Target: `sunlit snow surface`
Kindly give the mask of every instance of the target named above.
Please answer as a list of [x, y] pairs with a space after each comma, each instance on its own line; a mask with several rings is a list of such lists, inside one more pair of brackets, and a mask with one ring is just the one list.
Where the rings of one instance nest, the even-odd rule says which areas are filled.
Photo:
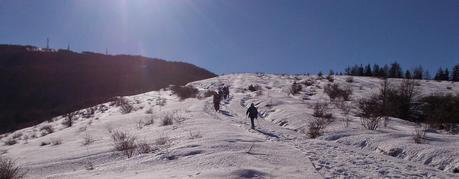
[[[121, 114], [119, 108], [106, 103], [107, 111], [98, 110], [93, 117], [83, 118], [80, 114], [72, 127], [66, 128], [62, 125], [63, 117], [57, 117], [52, 121], [11, 133], [0, 140], [5, 141], [16, 135], [18, 143], [12, 146], [0, 145], [0, 154], [14, 159], [28, 171], [27, 178], [288, 178], [431, 178], [459, 178], [459, 174], [454, 174], [453, 170], [459, 167], [459, 135], [451, 135], [444, 131], [428, 132], [426, 142], [422, 144], [415, 144], [412, 138], [416, 124], [393, 118], [387, 127], [382, 127], [376, 131], [365, 130], [360, 124], [360, 119], [355, 116], [355, 101], [378, 91], [381, 80], [376, 78], [354, 77], [354, 83], [346, 83], [346, 76], [336, 76], [334, 81], [342, 86], [351, 86], [353, 90], [351, 120], [350, 126], [346, 128], [341, 120], [343, 116], [338, 108], [331, 104], [332, 112], [335, 119], [325, 130], [324, 135], [316, 139], [310, 139], [302, 132], [312, 118], [313, 104], [319, 101], [330, 101], [323, 91], [323, 86], [329, 83], [326, 79], [318, 80], [312, 76], [296, 76], [241, 74], [233, 74], [191, 83], [203, 92], [208, 89], [217, 89], [221, 84], [229, 85], [231, 94], [229, 99], [222, 102], [222, 109], [218, 113], [213, 110], [211, 98], [180, 100], [169, 91], [155, 91], [128, 97], [136, 110], [128, 114]], [[151, 145], [156, 150], [146, 154], [136, 154], [129, 159], [120, 152], [114, 152], [111, 136], [112, 131], [124, 131]], [[459, 83], [428, 81], [421, 80], [417, 88], [422, 96], [436, 93], [459, 93]], [[251, 103], [256, 103], [262, 117], [256, 121], [257, 131], [250, 131], [245, 111]], [[304, 88], [300, 94], [293, 96], [288, 94], [290, 85], [295, 81], [300, 82], [309, 79], [313, 80], [316, 84]], [[161, 126], [162, 118], [167, 114], [174, 114], [179, 120], [168, 126]], [[56, 132], [45, 136], [41, 136], [40, 128], [46, 125], [52, 125]], [[251, 84], [262, 86], [262, 92], [252, 92], [245, 90]], [[170, 138], [166, 145], [157, 145], [155, 141], [162, 137]], [[89, 145], [82, 145], [85, 136], [91, 136], [95, 141]], [[63, 144], [39, 146], [43, 142], [47, 142], [61, 140]], [[166, 103], [163, 107], [156, 104], [158, 97], [166, 99]], [[141, 124], [152, 118], [156, 120], [154, 124], [145, 126]], [[395, 86], [400, 80], [391, 80]], [[153, 114], [147, 113], [151, 109]]]

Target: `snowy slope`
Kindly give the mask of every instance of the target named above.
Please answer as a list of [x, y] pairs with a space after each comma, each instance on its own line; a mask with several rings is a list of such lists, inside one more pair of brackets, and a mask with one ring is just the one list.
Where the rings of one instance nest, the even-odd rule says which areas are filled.
[[[15, 137], [18, 144], [0, 146], [0, 154], [13, 158], [28, 170], [27, 178], [381, 178], [385, 177], [396, 178], [459, 178], [459, 174], [452, 173], [454, 169], [459, 167], [459, 136], [443, 132], [427, 134], [428, 139], [426, 144], [415, 144], [412, 138], [416, 124], [393, 118], [388, 127], [375, 131], [364, 130], [360, 125], [360, 119], [351, 112], [351, 123], [349, 127], [344, 127], [340, 110], [333, 107], [332, 112], [336, 119], [325, 130], [324, 135], [316, 139], [310, 139], [302, 131], [313, 117], [312, 105], [318, 101], [330, 101], [323, 91], [323, 86], [329, 83], [326, 79], [317, 81], [315, 77], [245, 74], [232, 74], [206, 80], [190, 83], [201, 90], [214, 89], [223, 84], [229, 85], [231, 93], [230, 99], [223, 102], [221, 111], [217, 113], [212, 109], [212, 98], [179, 100], [168, 91], [155, 91], [134, 96], [127, 97], [135, 108], [134, 112], [122, 115], [119, 108], [108, 103], [99, 105], [94, 117], [84, 118], [80, 114], [72, 127], [67, 128], [62, 125], [63, 117], [57, 117], [52, 121], [18, 131], [3, 137], [2, 142]], [[137, 154], [129, 158], [119, 152], [113, 152], [112, 131], [124, 131], [155, 148], [151, 153]], [[381, 80], [374, 78], [354, 77], [354, 83], [347, 83], [344, 76], [337, 76], [334, 83], [351, 86], [354, 92], [352, 98], [357, 99], [375, 92], [379, 86]], [[418, 88], [422, 95], [434, 93], [459, 93], [459, 83], [420, 81]], [[263, 118], [256, 120], [257, 131], [250, 131], [245, 114], [246, 107], [251, 103], [256, 103]], [[301, 94], [293, 96], [287, 93], [292, 82], [313, 79], [315, 85], [304, 88]], [[176, 120], [173, 125], [161, 126], [162, 117], [173, 114]], [[55, 132], [45, 136], [40, 136], [40, 128], [46, 125], [52, 125]], [[262, 86], [262, 92], [250, 92], [244, 89], [251, 84]], [[62, 140], [62, 144], [41, 146], [41, 142], [52, 142]], [[88, 145], [82, 145], [86, 136], [91, 136], [94, 142]], [[162, 106], [155, 104], [158, 98], [166, 99], [166, 104]], [[150, 119], [154, 119], [155, 123], [151, 125], [142, 125]], [[164, 145], [158, 143], [158, 139], [167, 139]], [[304, 100], [304, 94], [315, 94]], [[391, 80], [395, 84], [399, 80]]]

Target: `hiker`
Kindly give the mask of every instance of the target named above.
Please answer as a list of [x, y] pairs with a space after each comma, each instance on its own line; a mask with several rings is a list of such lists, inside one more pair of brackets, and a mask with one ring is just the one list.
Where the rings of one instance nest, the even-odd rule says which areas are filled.
[[221, 95], [220, 90], [218, 93], [214, 93], [213, 98], [214, 109], [217, 111], [219, 111], [220, 107]]
[[253, 103], [252, 103], [250, 107], [248, 109], [246, 113], [250, 119], [251, 121], [251, 129], [255, 129], [254, 120], [255, 119], [257, 118], [258, 114], [258, 113], [257, 109]]

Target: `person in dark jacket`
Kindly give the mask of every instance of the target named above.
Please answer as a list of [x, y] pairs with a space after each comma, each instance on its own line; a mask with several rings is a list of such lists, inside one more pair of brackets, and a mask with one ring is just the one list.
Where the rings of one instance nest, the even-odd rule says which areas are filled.
[[258, 112], [257, 109], [253, 103], [252, 103], [250, 107], [248, 109], [246, 113], [250, 119], [251, 121], [251, 129], [255, 129], [254, 120], [255, 118], [256, 120], [258, 116]]
[[220, 103], [221, 99], [222, 98], [221, 93], [214, 93], [213, 97], [213, 101], [214, 109], [217, 111], [219, 111], [220, 107]]

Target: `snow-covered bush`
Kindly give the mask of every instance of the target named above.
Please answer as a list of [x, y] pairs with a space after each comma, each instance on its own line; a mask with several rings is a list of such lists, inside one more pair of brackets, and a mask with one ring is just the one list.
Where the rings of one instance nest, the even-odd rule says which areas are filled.
[[147, 114], [153, 114], [153, 108], [149, 108], [149, 109], [144, 112]]
[[50, 142], [53, 146], [62, 144], [62, 139], [58, 138], [52, 138]]
[[114, 144], [114, 148], [116, 151], [120, 151], [129, 158], [132, 157], [137, 147], [136, 142], [135, 144], [136, 138], [136, 137], [130, 135], [125, 132], [119, 131], [112, 131], [112, 135], [111, 136], [113, 140]]
[[168, 144], [170, 140], [169, 137], [161, 137], [157, 139], [156, 138], [155, 144], [158, 145], [164, 145]]
[[337, 98], [341, 98], [345, 100], [345, 101], [349, 101], [352, 94], [352, 90], [350, 87], [344, 88], [346, 89], [341, 89], [338, 84], [334, 83], [336, 84], [329, 84], [324, 87], [324, 92], [329, 96], [331, 100], [335, 100]]
[[26, 173], [26, 171], [22, 168], [19, 166], [17, 166], [16, 162], [11, 159], [5, 157], [1, 157], [0, 155], [0, 179], [20, 179], [25, 177]]
[[170, 88], [173, 94], [177, 95], [181, 100], [183, 100], [189, 98], [196, 98], [199, 92], [200, 91], [196, 88], [192, 86], [180, 86], [174, 85], [170, 87]]
[[89, 118], [93, 117], [97, 109], [97, 106], [93, 106], [95, 107], [92, 107], [85, 109], [82, 115], [83, 118]]

